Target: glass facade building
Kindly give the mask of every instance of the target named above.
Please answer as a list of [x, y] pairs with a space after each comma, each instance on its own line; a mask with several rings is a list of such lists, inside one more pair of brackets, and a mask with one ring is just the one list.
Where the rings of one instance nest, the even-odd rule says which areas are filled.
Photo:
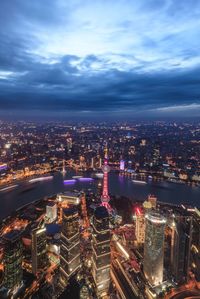
[[56, 220], [57, 218], [57, 204], [53, 202], [49, 202], [46, 207], [46, 217], [48, 222], [50, 223]]
[[22, 246], [21, 235], [19, 231], [18, 230], [14, 230], [10, 232], [3, 236], [4, 248], [4, 254], [3, 259], [4, 267], [4, 271], [3, 286], [5, 287], [12, 292], [14, 292], [22, 283], [22, 274], [23, 276], [22, 267], [23, 250]]
[[190, 259], [191, 244], [192, 236], [192, 217], [186, 216], [176, 216], [174, 220], [174, 225], [172, 235], [172, 241], [171, 262], [172, 274], [174, 278], [174, 280], [178, 283], [182, 283], [188, 280], [189, 271]]
[[144, 272], [145, 276], [151, 285], [154, 286], [159, 285], [163, 280], [163, 272], [164, 250], [164, 233], [166, 221], [164, 217], [157, 213], [149, 212], [145, 217], [145, 232], [144, 255]]
[[109, 219], [109, 215], [107, 209], [103, 206], [96, 208], [94, 215], [92, 223], [93, 231], [92, 237], [93, 241], [93, 245], [92, 268], [92, 273], [96, 288], [97, 297], [101, 297], [109, 293], [110, 279], [110, 240]]
[[62, 285], [65, 286], [70, 276], [73, 275], [80, 266], [80, 233], [79, 220], [79, 216], [77, 208], [75, 206], [65, 209], [63, 209], [63, 214], [61, 234], [60, 258], [60, 280]]
[[200, 214], [198, 213], [193, 219], [192, 227], [193, 227], [192, 231], [192, 235], [191, 252], [191, 268], [195, 276], [197, 282], [200, 283]]
[[47, 253], [47, 245], [46, 228], [44, 227], [38, 227], [32, 230], [32, 245], [31, 249], [32, 259], [32, 272], [37, 275], [38, 271], [44, 271], [47, 266], [48, 262]]
[[136, 239], [138, 244], [144, 244], [145, 236], [145, 218], [144, 214], [137, 214], [136, 217], [136, 226], [135, 231]]

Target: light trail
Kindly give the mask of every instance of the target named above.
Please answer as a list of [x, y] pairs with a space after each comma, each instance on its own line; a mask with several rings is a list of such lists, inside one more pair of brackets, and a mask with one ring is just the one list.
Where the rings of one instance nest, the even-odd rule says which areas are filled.
[[17, 185], [13, 185], [0, 189], [0, 192], [2, 192], [10, 190], [15, 188], [19, 186], [16, 184]]
[[29, 183], [31, 183], [43, 181], [47, 181], [53, 179], [53, 176], [45, 176], [47, 177], [42, 177], [36, 178], [29, 180]]

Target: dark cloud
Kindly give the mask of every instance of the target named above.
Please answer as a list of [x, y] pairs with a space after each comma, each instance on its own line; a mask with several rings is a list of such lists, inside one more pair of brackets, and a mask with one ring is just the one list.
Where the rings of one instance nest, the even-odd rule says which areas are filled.
[[[120, 109], [124, 110], [128, 109], [133, 110], [133, 114], [137, 109], [147, 109], [188, 103], [188, 100], [192, 102], [198, 102], [200, 78], [200, 69], [193, 69], [188, 71], [162, 72], [151, 74], [145, 73], [139, 74], [133, 71], [127, 72], [121, 72], [117, 70], [112, 70], [99, 73], [86, 73], [80, 74], [76, 67], [72, 67], [67, 63], [72, 59], [78, 60], [78, 57], [65, 57], [61, 62], [52, 65], [41, 63], [35, 63], [31, 60], [27, 64], [26, 73], [9, 80], [1, 80], [0, 85], [1, 89], [0, 100], [1, 107], [5, 109], [17, 108], [26, 109], [47, 109], [79, 111], [87, 110], [92, 111], [114, 111]], [[85, 64], [90, 63], [91, 57], [86, 59]], [[93, 56], [92, 60], [95, 60]]]
[[[192, 65], [188, 67], [182, 67], [182, 61], [187, 62], [191, 58], [198, 58], [199, 52], [197, 47], [185, 48], [180, 52], [181, 62], [177, 59], [169, 67], [165, 67], [166, 55], [153, 61], [141, 58], [136, 54], [123, 53], [118, 55], [123, 60], [116, 65], [117, 53], [107, 53], [103, 55], [92, 54], [83, 56], [69, 54], [63, 55], [57, 55], [53, 54], [49, 57], [38, 51], [38, 35], [46, 30], [55, 32], [55, 28], [62, 28], [63, 21], [67, 29], [70, 24], [70, 11], [80, 2], [75, 0], [74, 5], [68, 5], [69, 12], [64, 11], [62, 1], [36, 0], [30, 2], [23, 0], [10, 1], [2, 0], [0, 4], [0, 106], [2, 111], [36, 111], [40, 110], [50, 114], [58, 112], [63, 112], [78, 114], [91, 112], [93, 116], [103, 111], [108, 114], [120, 113], [125, 116], [132, 113], [133, 116], [139, 113], [145, 115], [157, 113], [158, 108], [189, 105], [195, 103], [200, 105], [199, 95], [200, 91], [200, 67]], [[189, 8], [189, 2], [184, 1], [178, 4], [171, 0], [168, 6], [161, 1], [152, 1], [141, 6], [150, 11], [155, 10], [166, 10], [168, 15], [177, 15], [177, 9], [186, 13]], [[181, 43], [179, 32], [173, 32], [160, 37], [160, 41], [173, 48], [174, 39]], [[153, 50], [159, 48], [158, 41], [153, 37], [147, 36], [140, 44], [145, 48]], [[121, 25], [131, 27], [131, 20], [124, 20]], [[130, 66], [124, 67], [124, 61], [129, 61]], [[111, 60], [110, 56], [115, 57], [115, 62]], [[151, 67], [159, 63], [157, 68]]]

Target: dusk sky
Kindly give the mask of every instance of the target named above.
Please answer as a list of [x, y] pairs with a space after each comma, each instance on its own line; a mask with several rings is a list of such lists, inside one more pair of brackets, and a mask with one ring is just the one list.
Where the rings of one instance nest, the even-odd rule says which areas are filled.
[[200, 116], [200, 1], [193, 0], [86, 0], [0, 0], [0, 116], [45, 117], [62, 117], [68, 119], [75, 118], [104, 119], [160, 117], [183, 117]]

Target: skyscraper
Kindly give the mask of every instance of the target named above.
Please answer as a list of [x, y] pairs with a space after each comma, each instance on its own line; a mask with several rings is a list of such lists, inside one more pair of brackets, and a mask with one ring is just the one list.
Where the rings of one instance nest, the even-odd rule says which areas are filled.
[[22, 259], [23, 255], [22, 248], [22, 244], [20, 232], [18, 230], [14, 230], [10, 232], [3, 236], [4, 246], [4, 255], [3, 259], [4, 263], [4, 275], [3, 284], [11, 293], [15, 293], [22, 283], [22, 274], [23, 276], [22, 267]]
[[79, 227], [79, 216], [78, 212], [77, 207], [74, 206], [66, 209], [63, 209], [63, 214], [61, 234], [60, 258], [60, 280], [62, 285], [65, 286], [70, 276], [76, 272], [80, 266], [80, 243], [79, 236], [80, 238]]
[[171, 246], [172, 244], [171, 259], [171, 264], [172, 274], [174, 278], [177, 283], [182, 283], [186, 281], [187, 281], [189, 272], [190, 256], [191, 245], [192, 233], [192, 218], [188, 216], [181, 216], [177, 215], [179, 216], [175, 216], [174, 223], [172, 231], [172, 241]]
[[160, 149], [157, 147], [153, 149], [153, 165], [155, 166], [159, 165], [160, 159]]
[[48, 264], [47, 251], [47, 244], [46, 229], [44, 225], [42, 224], [32, 230], [32, 241], [31, 245], [32, 265], [32, 271], [35, 275], [40, 271], [44, 271]]
[[197, 209], [195, 209], [196, 212], [194, 216], [193, 215], [192, 230], [192, 234], [191, 253], [191, 266], [192, 270], [195, 275], [195, 277], [199, 284], [200, 284], [200, 211]]
[[145, 217], [144, 213], [142, 213], [138, 207], [136, 210], [136, 228], [135, 235], [136, 233], [136, 238], [138, 245], [140, 245], [144, 243], [145, 237]]
[[46, 207], [46, 213], [47, 221], [51, 223], [52, 222], [56, 220], [57, 218], [57, 204], [54, 202], [49, 202]]
[[164, 232], [166, 221], [164, 217], [157, 213], [150, 212], [144, 217], [146, 218], [145, 223], [145, 232], [144, 255], [144, 273], [149, 282], [153, 287], [163, 282], [163, 269], [164, 247]]
[[104, 295], [108, 294], [110, 282], [110, 240], [109, 219], [109, 215], [107, 209], [103, 206], [96, 208], [93, 218], [92, 222], [93, 232], [92, 236], [93, 242], [93, 254], [92, 261], [93, 259], [92, 269], [92, 273], [96, 287], [96, 293], [98, 298]]

